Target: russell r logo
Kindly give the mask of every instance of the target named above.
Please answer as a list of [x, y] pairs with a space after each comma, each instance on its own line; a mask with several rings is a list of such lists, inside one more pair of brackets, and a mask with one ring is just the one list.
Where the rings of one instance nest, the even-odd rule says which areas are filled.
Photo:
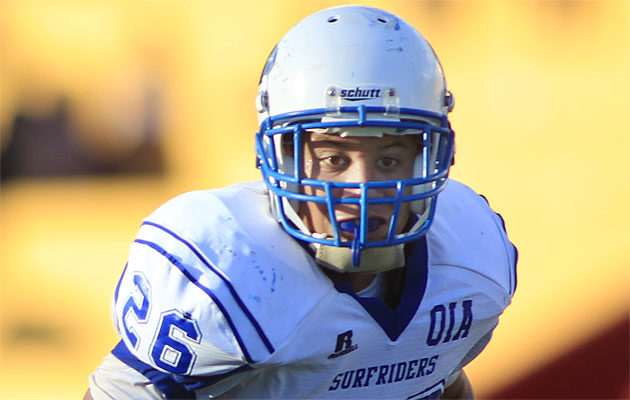
[[335, 352], [329, 355], [327, 359], [333, 359], [342, 356], [351, 352], [357, 349], [359, 345], [352, 345], [352, 338], [353, 332], [350, 330], [345, 332], [338, 335], [336, 345]]

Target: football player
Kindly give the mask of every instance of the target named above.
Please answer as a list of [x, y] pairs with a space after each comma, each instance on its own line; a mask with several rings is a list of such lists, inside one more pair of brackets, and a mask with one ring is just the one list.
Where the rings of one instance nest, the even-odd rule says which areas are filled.
[[263, 181], [181, 195], [163, 205], [145, 220], [130, 251], [128, 263], [115, 291], [113, 310], [121, 340], [91, 377], [87, 399], [236, 398], [322, 399], [327, 398], [385, 398], [390, 399], [471, 398], [475, 396], [463, 368], [483, 350], [516, 288], [516, 249], [507, 238], [502, 219], [472, 189], [447, 177], [454, 158], [454, 134], [447, 117], [455, 104], [434, 51], [419, 33], [401, 18], [375, 8], [348, 6], [319, 11], [297, 24], [277, 43], [264, 66], [256, 100], [260, 128], [256, 136], [256, 157]]

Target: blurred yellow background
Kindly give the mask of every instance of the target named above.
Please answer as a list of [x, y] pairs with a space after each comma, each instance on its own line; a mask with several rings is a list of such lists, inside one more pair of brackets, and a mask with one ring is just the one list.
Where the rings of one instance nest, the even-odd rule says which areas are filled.
[[[1, 189], [0, 350], [0, 399], [80, 399], [87, 386], [87, 377], [117, 341], [109, 315], [110, 299], [140, 221], [165, 200], [184, 191], [216, 187], [258, 178], [253, 152], [256, 121], [254, 102], [260, 70], [269, 52], [285, 31], [311, 12], [347, 1], [205, 1], [3, 0], [0, 4], [1, 139], [4, 158], [20, 133], [60, 115], [75, 147], [101, 167], [89, 171], [54, 174], [69, 157], [42, 166], [38, 173], [3, 176]], [[457, 134], [457, 158], [451, 175], [483, 193], [506, 220], [509, 234], [520, 250], [518, 291], [486, 351], [466, 369], [482, 399], [628, 316], [630, 279], [630, 119], [630, 5], [628, 1], [382, 1], [360, 3], [384, 8], [405, 18], [432, 43], [445, 69], [447, 80], [457, 102], [451, 119]], [[39, 139], [12, 164], [45, 158], [49, 147]], [[141, 169], [147, 159], [157, 167], [148, 172]], [[151, 158], [138, 150], [152, 144]]]

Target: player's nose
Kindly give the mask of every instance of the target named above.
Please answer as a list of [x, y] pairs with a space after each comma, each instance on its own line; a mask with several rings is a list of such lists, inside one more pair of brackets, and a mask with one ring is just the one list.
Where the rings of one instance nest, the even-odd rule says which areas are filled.
[[[351, 164], [346, 170], [342, 178], [344, 182], [351, 183], [362, 183], [369, 182], [375, 179], [375, 175], [363, 158], [359, 157], [356, 159], [352, 160]], [[359, 197], [361, 196], [361, 189], [358, 187], [345, 188], [340, 192], [341, 196], [346, 198]]]
[[346, 172], [345, 180], [348, 182], [354, 182], [361, 183], [379, 180], [378, 172], [374, 166], [364, 157], [356, 157], [351, 163]]
[[[369, 182], [384, 181], [388, 179], [387, 177], [382, 175], [374, 164], [369, 162], [363, 158], [355, 159], [345, 173], [344, 180], [346, 182], [361, 183]], [[389, 196], [395, 195], [396, 190], [393, 188], [371, 188], [367, 194], [368, 198], [388, 197]], [[355, 188], [348, 188], [344, 190], [343, 195], [345, 197], [361, 197], [361, 189], [357, 187]]]

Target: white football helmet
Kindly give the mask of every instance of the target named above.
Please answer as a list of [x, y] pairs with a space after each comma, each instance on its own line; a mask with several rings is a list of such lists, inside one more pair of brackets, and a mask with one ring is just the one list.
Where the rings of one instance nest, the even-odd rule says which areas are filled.
[[[438, 193], [445, 187], [454, 153], [454, 135], [447, 116], [454, 106], [453, 95], [447, 90], [442, 68], [431, 46], [413, 27], [395, 15], [382, 10], [360, 6], [345, 6], [320, 11], [301, 21], [284, 36], [272, 51], [263, 70], [256, 100], [260, 129], [256, 136], [257, 165], [261, 171], [271, 197], [272, 211], [287, 232], [296, 238], [311, 244], [317, 254], [320, 264], [345, 272], [372, 272], [390, 269], [404, 265], [403, 244], [419, 238], [427, 232], [434, 215]], [[417, 135], [423, 146], [415, 161], [414, 178], [389, 181], [363, 182], [333, 182], [305, 178], [302, 168], [302, 134], [313, 131], [349, 136]], [[332, 236], [317, 232], [310, 232], [298, 215], [298, 204], [306, 200], [326, 205], [335, 232]], [[390, 220], [387, 238], [380, 240], [367, 240], [368, 232], [372, 229], [367, 213], [368, 205], [390, 203], [395, 211]], [[351, 226], [336, 222], [334, 208], [340, 204], [357, 204], [360, 208], [360, 220]], [[412, 218], [404, 232], [395, 232], [401, 203], [411, 202]], [[354, 188], [362, 192], [359, 198], [338, 198], [333, 195], [333, 188]], [[397, 192], [393, 197], [368, 197], [369, 190], [392, 188]], [[304, 186], [324, 189], [326, 196], [305, 195]], [[341, 231], [354, 231], [353, 239], [343, 241]], [[291, 139], [293, 151], [287, 151], [287, 142]]]

